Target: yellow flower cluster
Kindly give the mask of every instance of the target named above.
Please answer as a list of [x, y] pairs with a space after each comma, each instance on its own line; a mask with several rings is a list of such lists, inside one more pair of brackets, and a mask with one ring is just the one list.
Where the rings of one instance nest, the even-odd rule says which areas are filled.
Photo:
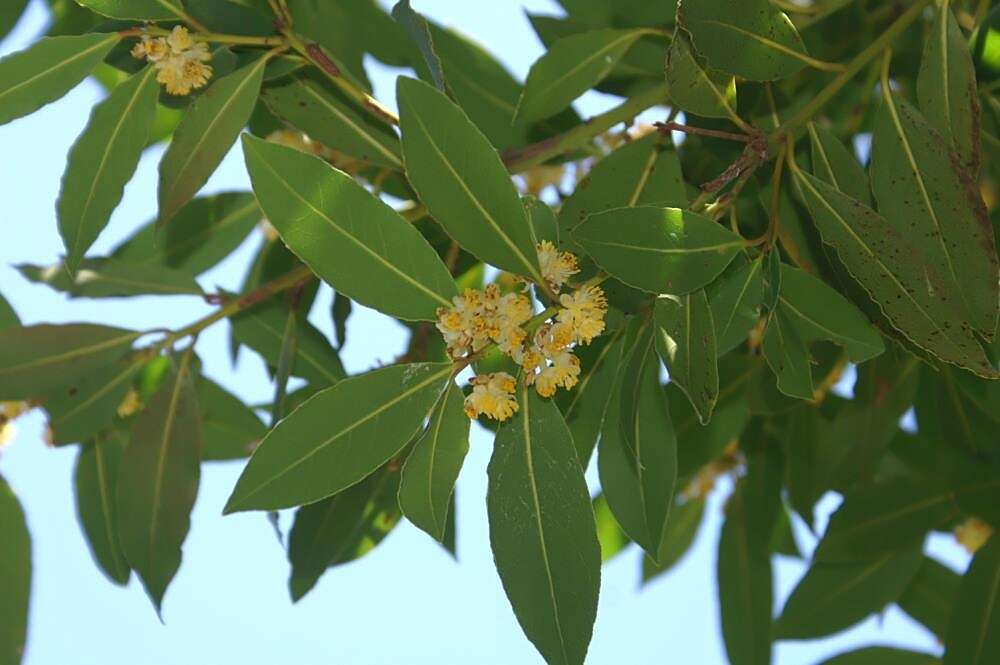
[[26, 402], [0, 402], [0, 448], [3, 448], [13, 440], [16, 434], [16, 430], [13, 421], [28, 410], [31, 406]]
[[211, 58], [207, 44], [195, 41], [185, 27], [176, 25], [167, 37], [152, 37], [144, 34], [131, 52], [133, 56], [140, 59], [144, 58], [158, 70], [157, 81], [163, 85], [169, 94], [183, 96], [206, 85], [212, 74], [212, 67], [206, 64]]
[[[526, 385], [533, 385], [541, 397], [552, 397], [558, 388], [571, 389], [579, 382], [580, 362], [572, 352], [575, 345], [588, 344], [604, 331], [607, 302], [602, 290], [595, 286], [586, 286], [573, 292], [558, 295], [559, 309], [553, 318], [541, 324], [530, 338], [525, 327], [533, 316], [530, 298], [522, 293], [502, 294], [497, 284], [491, 284], [483, 291], [468, 289], [453, 299], [454, 307], [438, 309], [437, 327], [443, 336], [452, 359], [465, 358], [493, 344], [522, 368]], [[465, 400], [466, 413], [472, 418], [484, 415], [500, 421], [507, 419], [518, 409], [514, 395], [516, 384], [514, 377], [504, 372], [476, 376], [472, 381], [473, 391]], [[537, 249], [544, 279], [555, 293], [578, 271], [576, 257], [567, 252], [559, 252], [550, 242], [539, 243]]]
[[968, 553], [973, 555], [990, 539], [993, 534], [994, 530], [991, 525], [976, 517], [971, 517], [956, 526], [954, 532], [957, 542], [965, 548]]

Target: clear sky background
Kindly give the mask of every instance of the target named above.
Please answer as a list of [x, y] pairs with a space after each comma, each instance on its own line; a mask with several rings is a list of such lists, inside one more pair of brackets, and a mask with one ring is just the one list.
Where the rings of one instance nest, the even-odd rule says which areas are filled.
[[[75, 448], [49, 449], [43, 442], [44, 417], [37, 412], [18, 421], [19, 436], [0, 458], [0, 469], [23, 502], [32, 534], [34, 575], [26, 665], [285, 665], [441, 665], [446, 663], [505, 665], [542, 662], [517, 625], [491, 562], [485, 511], [486, 473], [492, 443], [486, 432], [474, 426], [470, 453], [458, 483], [458, 563], [423, 533], [404, 521], [377, 549], [359, 561], [331, 570], [305, 599], [293, 606], [288, 597], [286, 555], [263, 514], [220, 515], [242, 467], [240, 462], [205, 465], [182, 566], [166, 596], [162, 625], [136, 578], [124, 590], [109, 583], [93, 562], [77, 523], [71, 485]], [[60, 101], [31, 116], [0, 127], [0, 289], [26, 323], [90, 321], [145, 328], [181, 326], [211, 311], [199, 298], [183, 297], [70, 301], [46, 287], [28, 283], [11, 266], [16, 263], [52, 264], [62, 254], [54, 209], [67, 152], [103, 93], [98, 84], [88, 80]], [[588, 663], [719, 665], [726, 663], [719, 625], [714, 566], [721, 507], [730, 487], [718, 487], [694, 547], [675, 569], [640, 590], [640, 554], [633, 546], [604, 568], [598, 617]], [[522, 79], [542, 50], [522, 10], [560, 14], [555, 1], [489, 2], [462, 0], [416, 0], [416, 9], [484, 44]], [[932, 636], [893, 607], [886, 614], [825, 641], [780, 643], [774, 652], [777, 665], [809, 665], [855, 645], [892, 644], [940, 652]], [[206, 373], [248, 401], [267, 402], [272, 392], [262, 360], [244, 350], [234, 368], [229, 364], [224, 323], [203, 334], [198, 345]], [[348, 371], [359, 372], [392, 359], [405, 348], [406, 335], [399, 325], [376, 312], [355, 306], [343, 359]], [[120, 206], [92, 251], [102, 255], [154, 215], [156, 208], [156, 166], [163, 148], [147, 150]], [[261, 236], [254, 234], [234, 256], [199, 279], [205, 290], [237, 288]], [[42, 0], [34, 0], [16, 31], [0, 44], [0, 56], [24, 48], [45, 30], [46, 14]], [[233, 149], [204, 191], [249, 190], [239, 148]], [[780, 558], [776, 567], [777, 609], [806, 568], [803, 562]], [[947, 536], [932, 537], [928, 550], [960, 571], [969, 559]], [[376, 95], [392, 107], [395, 71], [370, 62]], [[311, 320], [330, 336], [330, 291], [324, 287]], [[590, 92], [576, 106], [589, 116], [614, 104], [616, 100]], [[801, 524], [796, 525], [801, 545], [808, 553], [815, 544]], [[837, 505], [836, 496], [823, 501], [825, 514]]]

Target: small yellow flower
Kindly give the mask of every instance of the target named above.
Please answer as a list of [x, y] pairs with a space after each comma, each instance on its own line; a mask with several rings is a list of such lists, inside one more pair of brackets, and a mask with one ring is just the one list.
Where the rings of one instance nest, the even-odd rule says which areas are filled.
[[196, 44], [186, 27], [179, 25], [173, 28], [169, 36], [167, 36], [166, 41], [169, 46], [172, 53], [176, 55], [180, 55], [186, 51], [193, 48]]
[[546, 367], [533, 379], [537, 393], [543, 397], [550, 397], [555, 394], [557, 388], [562, 387], [568, 390], [573, 388], [579, 382], [580, 366], [579, 359], [568, 350], [564, 350], [551, 357], [552, 365]]
[[139, 42], [134, 46], [131, 52], [132, 56], [139, 59], [145, 59], [150, 62], [155, 63], [160, 61], [168, 55], [169, 49], [167, 42], [164, 38], [153, 38], [148, 35], [142, 35]]
[[9, 444], [14, 438], [16, 434], [16, 427], [12, 421], [26, 412], [31, 408], [28, 402], [13, 401], [11, 402], [0, 402], [0, 449]]
[[466, 415], [471, 418], [476, 418], [481, 414], [499, 421], [504, 421], [518, 410], [518, 404], [514, 396], [516, 381], [510, 374], [503, 372], [480, 375], [472, 378], [473, 391], [466, 398], [464, 403]]
[[991, 525], [976, 517], [970, 517], [960, 524], [956, 526], [954, 532], [956, 540], [971, 554], [975, 554], [993, 535], [994, 530]]
[[167, 37], [152, 38], [144, 34], [132, 50], [132, 55], [137, 58], [144, 58], [157, 69], [157, 80], [170, 95], [185, 95], [206, 85], [213, 72], [212, 67], [206, 64], [212, 57], [205, 42], [196, 42], [184, 26], [176, 26]]
[[605, 327], [604, 318], [607, 311], [607, 301], [602, 290], [597, 285], [577, 290], [571, 294], [564, 294], [560, 296], [560, 304], [562, 308], [557, 315], [557, 320], [572, 327], [574, 340], [579, 343], [588, 344], [596, 337], [602, 333]]
[[134, 389], [129, 389], [122, 401], [118, 406], [116, 411], [119, 418], [125, 419], [134, 414], [141, 408], [141, 401], [138, 392]]
[[577, 257], [569, 252], [560, 252], [550, 241], [544, 240], [537, 245], [537, 252], [542, 275], [548, 284], [556, 291], [574, 275], [579, 272]]

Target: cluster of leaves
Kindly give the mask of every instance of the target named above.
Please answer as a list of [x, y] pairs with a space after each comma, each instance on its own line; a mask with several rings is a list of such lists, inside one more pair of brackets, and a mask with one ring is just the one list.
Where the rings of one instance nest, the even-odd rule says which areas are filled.
[[[23, 276], [77, 298], [194, 294], [219, 301], [217, 313], [174, 331], [136, 331], [94, 324], [23, 326], [0, 299], [0, 401], [29, 401], [48, 412], [52, 445], [79, 444], [75, 487], [80, 520], [98, 565], [117, 584], [137, 574], [158, 609], [180, 561], [202, 462], [250, 457], [225, 511], [297, 509], [288, 544], [293, 599], [306, 594], [325, 571], [372, 549], [404, 516], [454, 550], [453, 487], [468, 448], [469, 424], [455, 376], [470, 361], [478, 372], [505, 368], [495, 353], [451, 363], [431, 322], [461, 287], [482, 288], [485, 264], [540, 284], [536, 244], [545, 239], [584, 258], [577, 283], [602, 282], [612, 308], [606, 333], [583, 351], [580, 386], [549, 401], [520, 385], [517, 414], [498, 428], [488, 473], [490, 538], [500, 579], [526, 635], [550, 663], [583, 663], [596, 616], [601, 564], [632, 542], [642, 549], [644, 579], [670, 569], [694, 539], [714, 480], [725, 473], [735, 480], [717, 547], [722, 632], [732, 664], [768, 664], [773, 640], [815, 639], [842, 630], [894, 602], [942, 640], [946, 665], [1000, 663], [1000, 536], [986, 542], [962, 577], [922, 554], [924, 538], [971, 518], [1000, 527], [1000, 407], [996, 223], [1000, 213], [1000, 10], [976, 1], [561, 0], [566, 17], [529, 16], [546, 49], [522, 85], [488, 52], [399, 3], [389, 15], [369, 0], [53, 0], [50, 36], [0, 62], [0, 124], [31, 113], [93, 74], [110, 89], [70, 153], [57, 209], [66, 258], [55, 266], [20, 266]], [[203, 329], [228, 318], [234, 341], [264, 357], [275, 377], [270, 424], [201, 373], [194, 342]], [[148, 22], [165, 29], [182, 22], [212, 47], [213, 76], [206, 88], [183, 98], [162, 93], [151, 68], [127, 55]], [[4, 483], [0, 497], [3, 604], [0, 659], [16, 663], [24, 646], [31, 543], [16, 499]], [[348, 378], [338, 356], [353, 301], [399, 319], [413, 331], [408, 351], [392, 366]], [[146, 146], [170, 137], [160, 168], [159, 214], [107, 257], [89, 256]], [[792, 512], [812, 527], [817, 500], [832, 489], [845, 497], [778, 619], [772, 617], [773, 556], [801, 556], [789, 535]], [[230, 254], [265, 216], [277, 233], [262, 244], [239, 295], [203, 293], [195, 278]], [[242, 144], [254, 192], [196, 196], [245, 127]], [[398, 80], [399, 118], [371, 97], [364, 56], [416, 72]], [[582, 177], [572, 190], [550, 189], [544, 202], [518, 193], [511, 176], [573, 166]], [[319, 279], [333, 287], [337, 347], [307, 321]], [[926, 654], [874, 647], [837, 657], [829, 663], [936, 663]], [[583, 122], [569, 105], [590, 88], [624, 97], [619, 107]], [[603, 134], [654, 106], [664, 110], [661, 128], [641, 136]], [[602, 493], [592, 501], [583, 474], [596, 448]], [[851, 399], [830, 391], [851, 364], [858, 376]], [[0, 33], [10, 27], [25, 2], [0, 9]], [[849, 147], [871, 137], [866, 170]], [[913, 407], [918, 430], [901, 430], [900, 418]], [[288, 394], [289, 376], [302, 377], [307, 386]], [[397, 211], [381, 195], [411, 202]]]

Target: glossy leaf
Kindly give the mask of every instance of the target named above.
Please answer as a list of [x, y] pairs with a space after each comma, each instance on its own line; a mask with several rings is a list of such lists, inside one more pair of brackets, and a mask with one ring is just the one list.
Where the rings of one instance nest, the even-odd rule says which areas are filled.
[[198, 403], [201, 409], [203, 440], [202, 459], [208, 461], [248, 458], [254, 447], [266, 434], [267, 428], [257, 415], [240, 400], [209, 379], [200, 377], [197, 387]]
[[167, 588], [181, 564], [181, 548], [190, 528], [190, 514], [198, 491], [202, 441], [201, 426], [189, 355], [185, 355], [179, 362], [179, 367], [165, 380], [148, 405], [134, 420], [129, 443], [121, 459], [117, 482], [117, 508], [121, 546], [129, 565], [136, 572], [158, 612]]
[[113, 431], [79, 448], [74, 474], [74, 484], [77, 512], [93, 557], [106, 576], [116, 584], [123, 585], [127, 583], [131, 572], [121, 547], [119, 532], [118, 509], [116, 501], [119, 468], [128, 438], [124, 432]]
[[179, 0], [76, 0], [80, 4], [98, 13], [112, 18], [154, 21], [175, 19], [183, 15], [183, 10]]
[[42, 396], [51, 390], [62, 386], [90, 372], [112, 363], [124, 354], [141, 333], [123, 329], [91, 324], [58, 325], [42, 324], [33, 326], [6, 328], [0, 332], [0, 400], [16, 400]]
[[573, 231], [573, 237], [602, 268], [625, 283], [645, 291], [681, 295], [704, 287], [720, 274], [745, 244], [743, 240], [714, 221], [695, 213], [674, 208], [638, 207], [615, 209], [592, 215]]
[[793, 591], [774, 627], [774, 637], [781, 640], [818, 638], [847, 628], [899, 598], [913, 579], [923, 560], [922, 549], [918, 546], [884, 554], [875, 559], [846, 563], [815, 562]]
[[809, 350], [802, 336], [794, 324], [789, 312], [782, 306], [774, 310], [767, 324], [762, 345], [765, 359], [777, 378], [778, 389], [786, 395], [805, 400], [813, 399], [813, 385]]
[[147, 360], [138, 356], [126, 356], [90, 372], [50, 393], [43, 404], [49, 415], [48, 429], [50, 442], [54, 445], [84, 442], [112, 424], [116, 412]]
[[605, 78], [635, 42], [644, 34], [644, 30], [606, 30], [586, 32], [565, 37], [554, 42], [546, 53], [532, 65], [518, 105], [516, 117], [529, 121], [536, 121], [553, 115], [564, 109], [579, 96]]
[[715, 328], [711, 307], [704, 289], [675, 298], [665, 297], [656, 299], [655, 310], [655, 341], [657, 353], [668, 369], [671, 382], [675, 383], [690, 399], [703, 425], [709, 421], [719, 394], [719, 382]]
[[499, 429], [488, 471], [489, 481], [487, 500], [491, 547], [502, 583], [524, 632], [549, 663], [583, 665], [597, 612], [601, 557], [589, 495], [570, 433], [554, 403], [543, 399], [522, 383], [519, 388], [519, 411]]
[[1000, 538], [995, 533], [986, 544], [978, 550], [962, 580], [952, 615], [945, 646], [944, 665], [985, 665], [996, 661], [1000, 655]]
[[412, 438], [437, 400], [451, 371], [451, 364], [422, 363], [387, 367], [345, 380], [306, 401], [268, 433], [244, 470], [224, 509], [226, 513], [249, 510], [277, 509], [314, 502], [332, 495], [357, 483], [402, 449]]
[[160, 163], [158, 195], [159, 209], [158, 222], [161, 226], [171, 220], [198, 192], [221, 162], [248, 121], [256, 103], [268, 57], [260, 58], [215, 81], [194, 101], [175, 131], [171, 142]]
[[4, 601], [0, 605], [0, 658], [5, 663], [17, 664], [21, 662], [26, 643], [32, 573], [31, 556], [31, 538], [27, 527], [23, 510], [16, 496], [4, 478], [0, 475], [0, 521], [3, 525], [4, 536], [0, 541], [0, 560], [4, 561], [0, 569], [0, 581], [4, 590]]
[[676, 29], [668, 53], [666, 68], [666, 77], [670, 99], [680, 108], [687, 112], [706, 117], [726, 118], [736, 116], [736, 86], [734, 77], [708, 69], [706, 65], [699, 61], [688, 34], [682, 29]]
[[936, 268], [943, 281], [938, 285], [944, 298], [953, 298], [963, 314], [962, 323], [991, 338], [996, 329], [1000, 296], [1000, 286], [996, 277], [999, 270], [992, 227], [984, 204], [968, 175], [959, 171], [951, 161], [949, 148], [942, 138], [912, 106], [890, 94], [885, 97], [877, 116], [872, 149], [872, 182], [880, 213], [899, 232], [913, 239], [923, 260]]
[[707, 60], [710, 66], [749, 80], [766, 81], [787, 77], [799, 71], [805, 64], [808, 55], [801, 38], [786, 15], [767, 0], [683, 0], [678, 3], [677, 16], [678, 24], [690, 34], [696, 51]]
[[28, 49], [10, 55], [0, 60], [0, 125], [29, 114], [66, 94], [89, 74], [103, 59], [120, 40], [117, 34], [91, 33], [86, 35], [43, 38]]
[[255, 191], [265, 213], [278, 230], [286, 244], [322, 278], [354, 300], [401, 318], [434, 321], [436, 308], [452, 306], [449, 298], [457, 293], [454, 282], [443, 263], [420, 233], [386, 204], [371, 194], [348, 175], [327, 165], [317, 158], [246, 135], [244, 139], [244, 150]]
[[441, 93], [425, 83], [401, 77], [397, 83], [403, 146], [408, 178], [430, 213], [460, 245], [487, 263], [541, 282], [537, 257], [526, 215], [505, 167], [485, 136], [475, 127], [462, 110]]
[[17, 267], [21, 274], [30, 281], [44, 284], [73, 298], [111, 298], [147, 295], [202, 295], [203, 291], [190, 273], [165, 267], [117, 260], [112, 258], [84, 259], [71, 269], [67, 264], [62, 262], [47, 266], [38, 266], [26, 264]]
[[108, 97], [94, 108], [88, 124], [70, 152], [57, 205], [59, 228], [67, 252], [66, 265], [75, 274], [85, 253], [108, 223], [111, 214], [120, 202], [125, 185], [131, 178], [149, 138], [154, 119], [159, 88], [154, 67], [147, 66], [115, 88]]
[[929, 630], [943, 643], [945, 639], [961, 581], [961, 577], [949, 568], [926, 556], [915, 576], [897, 603], [902, 610]]
[[997, 374], [968, 325], [944, 327], [943, 322], [959, 320], [959, 314], [952, 304], [942, 297], [946, 287], [936, 272], [928, 265], [907, 235], [900, 233], [881, 215], [809, 174], [796, 172], [797, 179], [814, 220], [825, 241], [836, 249], [845, 266], [879, 306], [895, 327], [911, 341], [942, 359], [989, 378]]
[[977, 93], [976, 75], [968, 42], [948, 4], [943, 2], [937, 11], [932, 30], [925, 41], [920, 70], [917, 79], [917, 95], [921, 109], [929, 124], [934, 127], [959, 155], [963, 164], [973, 174], [977, 174], [980, 158], [980, 105]]
[[763, 298], [762, 260], [749, 261], [737, 259], [713, 282], [706, 289], [712, 312], [712, 318], [714, 323], [717, 351], [720, 356], [731, 350], [746, 340], [748, 334], [760, 318]]
[[431, 415], [427, 428], [415, 444], [403, 467], [399, 490], [399, 505], [407, 519], [439, 541], [443, 540], [447, 524], [447, 517], [455, 484], [469, 447], [470, 418], [464, 413], [462, 393], [452, 382], [445, 390]]

